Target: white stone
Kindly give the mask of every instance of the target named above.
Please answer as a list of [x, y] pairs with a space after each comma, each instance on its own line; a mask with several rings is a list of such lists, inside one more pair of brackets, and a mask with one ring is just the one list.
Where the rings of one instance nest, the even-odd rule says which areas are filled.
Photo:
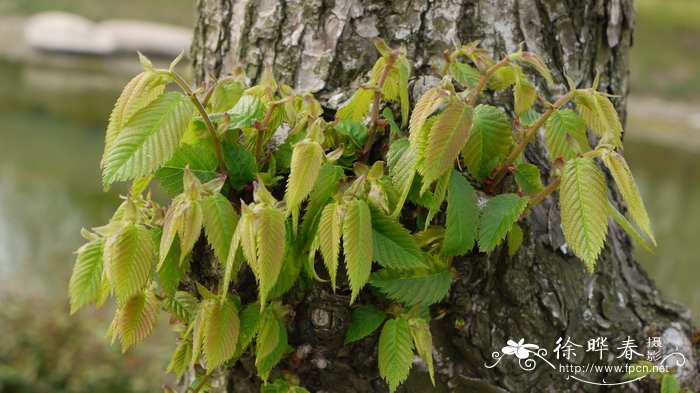
[[44, 12], [31, 17], [27, 20], [24, 30], [25, 39], [32, 48], [48, 51], [68, 52], [72, 53], [105, 55], [113, 53], [117, 50], [117, 41], [113, 34], [101, 31], [94, 22], [80, 16], [62, 12]]
[[102, 33], [110, 35], [114, 37], [119, 51], [132, 53], [138, 50], [148, 54], [157, 54], [172, 57], [176, 56], [183, 51], [187, 52], [192, 39], [193, 34], [191, 29], [182, 27], [158, 23], [134, 20], [108, 20], [103, 22], [98, 23], [98, 30]]

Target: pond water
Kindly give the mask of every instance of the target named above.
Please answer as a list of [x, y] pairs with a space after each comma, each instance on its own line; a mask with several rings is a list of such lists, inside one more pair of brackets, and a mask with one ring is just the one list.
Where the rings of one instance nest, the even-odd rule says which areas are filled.
[[[82, 74], [76, 71], [45, 70], [0, 63], [0, 280], [6, 285], [19, 286], [22, 290], [65, 300], [68, 279], [74, 260], [72, 252], [84, 242], [79, 235], [79, 228], [95, 226], [106, 221], [119, 202], [118, 195], [125, 189], [117, 187], [108, 193], [101, 192], [98, 163], [101, 154], [105, 124], [119, 88], [128, 81], [128, 75]], [[650, 275], [669, 299], [677, 300], [690, 306], [696, 319], [700, 312], [700, 288], [696, 261], [700, 248], [697, 241], [700, 213], [700, 163], [697, 153], [677, 151], [648, 144], [635, 143], [633, 139], [626, 143], [625, 153], [636, 176], [654, 224], [659, 244], [656, 257], [639, 250], [638, 255]]]

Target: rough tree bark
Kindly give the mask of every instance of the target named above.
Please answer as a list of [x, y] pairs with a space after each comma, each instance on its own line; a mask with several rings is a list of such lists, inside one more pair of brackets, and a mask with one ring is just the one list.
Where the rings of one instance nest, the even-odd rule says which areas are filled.
[[[366, 0], [199, 0], [197, 26], [192, 51], [197, 78], [225, 74], [241, 61], [251, 81], [260, 75], [263, 63], [270, 63], [279, 79], [301, 90], [313, 90], [331, 109], [343, 101], [378, 57], [369, 39], [378, 35], [393, 44], [404, 43], [415, 62], [415, 76], [431, 76], [445, 49], [451, 47], [454, 37], [463, 42], [478, 40], [493, 53], [514, 52], [522, 41], [527, 49], [545, 56], [560, 87], [547, 87], [533, 74], [550, 99], [565, 92], [564, 73], [583, 86], [589, 86], [599, 70], [602, 90], [621, 96], [614, 101], [623, 118], [628, 87], [628, 61], [634, 23], [632, 0], [401, 0], [390, 2]], [[664, 301], [653, 284], [632, 257], [630, 239], [615, 225], [611, 225], [607, 245], [592, 276], [588, 274], [582, 263], [566, 251], [555, 194], [538, 206], [527, 220], [528, 228], [524, 246], [512, 260], [500, 249], [488, 255], [474, 253], [454, 263], [458, 275], [449, 298], [432, 309], [446, 316], [432, 322], [438, 384], [436, 391], [524, 392], [595, 391], [651, 391], [659, 388], [644, 380], [626, 387], [608, 388], [581, 383], [540, 364], [533, 372], [522, 371], [512, 359], [490, 370], [483, 366], [509, 340], [522, 338], [552, 350], [559, 336], [584, 345], [589, 338], [607, 337], [612, 351], [600, 364], [621, 364], [614, 350], [628, 335], [637, 340], [643, 352], [647, 336], [663, 335], [666, 353], [678, 346], [688, 359], [678, 375], [685, 385], [700, 388], [697, 366], [698, 348], [687, 309]], [[288, 324], [291, 344], [300, 349], [278, 367], [298, 375], [303, 385], [313, 391], [342, 392], [370, 392], [387, 390], [376, 368], [376, 336], [349, 347], [341, 346], [351, 311], [346, 296], [333, 294], [320, 284], [296, 306], [294, 319]], [[221, 375], [222, 391], [255, 391], [258, 387], [246, 361]], [[541, 140], [526, 149], [526, 159], [539, 166], [545, 176], [550, 169]], [[424, 372], [413, 372], [402, 391], [431, 391]], [[200, 259], [194, 272], [201, 281], [214, 275]], [[573, 364], [596, 363], [597, 354], [579, 354]], [[490, 99], [510, 106], [509, 97], [497, 95]], [[588, 380], [603, 381], [605, 373], [589, 373]], [[610, 181], [613, 199], [621, 200]], [[606, 381], [617, 381], [619, 374], [608, 375]], [[429, 77], [414, 85], [430, 83]]]

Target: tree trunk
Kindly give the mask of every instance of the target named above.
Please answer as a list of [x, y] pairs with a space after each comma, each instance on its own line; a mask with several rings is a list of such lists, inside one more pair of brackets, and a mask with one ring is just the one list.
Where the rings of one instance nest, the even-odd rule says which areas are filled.
[[[453, 47], [453, 38], [463, 42], [481, 40], [482, 46], [496, 55], [516, 51], [522, 41], [527, 49], [544, 56], [560, 86], [552, 89], [532, 74], [547, 98], [557, 98], [565, 92], [565, 74], [582, 86], [590, 86], [596, 73], [600, 71], [600, 89], [619, 96], [614, 101], [623, 118], [629, 84], [628, 67], [634, 20], [632, 0], [403, 0], [388, 2], [365, 0], [199, 0], [197, 26], [192, 51], [197, 78], [225, 74], [242, 61], [248, 78], [256, 80], [265, 63], [271, 64], [278, 78], [302, 91], [311, 89], [331, 109], [344, 101], [378, 57], [370, 39], [378, 35], [393, 45], [404, 43], [415, 63], [414, 78], [433, 74], [445, 49]], [[488, 255], [473, 253], [453, 263], [458, 275], [448, 299], [432, 308], [432, 314], [445, 316], [431, 323], [435, 344], [437, 391], [519, 392], [602, 391], [649, 391], [659, 388], [647, 379], [621, 387], [607, 388], [576, 381], [540, 362], [533, 371], [523, 371], [514, 359], [505, 358], [493, 369], [484, 366], [496, 362], [491, 353], [500, 351], [509, 339], [524, 340], [548, 349], [551, 360], [559, 336], [584, 346], [571, 364], [622, 364], [615, 349], [630, 335], [645, 354], [647, 337], [662, 336], [666, 353], [681, 351], [688, 359], [677, 375], [684, 385], [698, 390], [700, 383], [696, 362], [699, 353], [688, 310], [662, 300], [657, 289], [632, 257], [630, 240], [618, 226], [611, 225], [606, 246], [592, 275], [567, 250], [561, 229], [556, 194], [537, 206], [526, 221], [528, 228], [523, 248], [511, 259], [501, 247]], [[343, 392], [371, 392], [388, 390], [376, 371], [376, 335], [346, 347], [341, 344], [351, 315], [347, 297], [330, 293], [327, 285], [318, 285], [301, 302], [288, 326], [291, 344], [298, 349], [277, 368], [297, 374], [303, 385], [312, 391]], [[223, 373], [221, 382], [227, 391], [255, 391], [257, 382], [245, 361]], [[542, 141], [529, 145], [524, 156], [547, 174], [550, 169]], [[421, 367], [416, 367], [402, 391], [431, 391], [432, 387]], [[611, 350], [601, 362], [596, 353], [583, 353], [588, 339], [606, 336]], [[618, 382], [621, 373], [587, 372], [577, 376], [594, 382]], [[512, 99], [503, 94], [490, 99], [510, 107]], [[611, 181], [612, 199], [621, 201]]]

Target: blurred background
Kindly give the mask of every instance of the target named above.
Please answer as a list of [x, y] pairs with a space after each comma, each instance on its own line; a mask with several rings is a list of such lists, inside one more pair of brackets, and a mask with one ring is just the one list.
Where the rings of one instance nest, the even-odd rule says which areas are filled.
[[[78, 229], [105, 223], [125, 189], [117, 187], [103, 194], [98, 167], [107, 119], [121, 88], [139, 69], [134, 54], [133, 41], [142, 33], [153, 37], [153, 52], [158, 51], [166, 65], [189, 41], [194, 20], [194, 0], [105, 1], [101, 0], [1, 0], [0, 5], [0, 332], [0, 392], [157, 392], [164, 380], [163, 373], [174, 347], [174, 336], [163, 317], [156, 333], [124, 355], [103, 339], [114, 310], [86, 308], [68, 317], [67, 286], [74, 260], [73, 253], [83, 242]], [[625, 153], [648, 207], [659, 245], [655, 256], [638, 249], [637, 256], [666, 297], [689, 306], [695, 321], [700, 320], [700, 272], [695, 262], [700, 254], [700, 174], [700, 0], [637, 0], [637, 26], [631, 62], [632, 85], [625, 138]], [[73, 38], [42, 34], [46, 27], [70, 27]], [[83, 42], [78, 38], [95, 34], [100, 39]], [[71, 14], [40, 14], [46, 11], [61, 11]]]

